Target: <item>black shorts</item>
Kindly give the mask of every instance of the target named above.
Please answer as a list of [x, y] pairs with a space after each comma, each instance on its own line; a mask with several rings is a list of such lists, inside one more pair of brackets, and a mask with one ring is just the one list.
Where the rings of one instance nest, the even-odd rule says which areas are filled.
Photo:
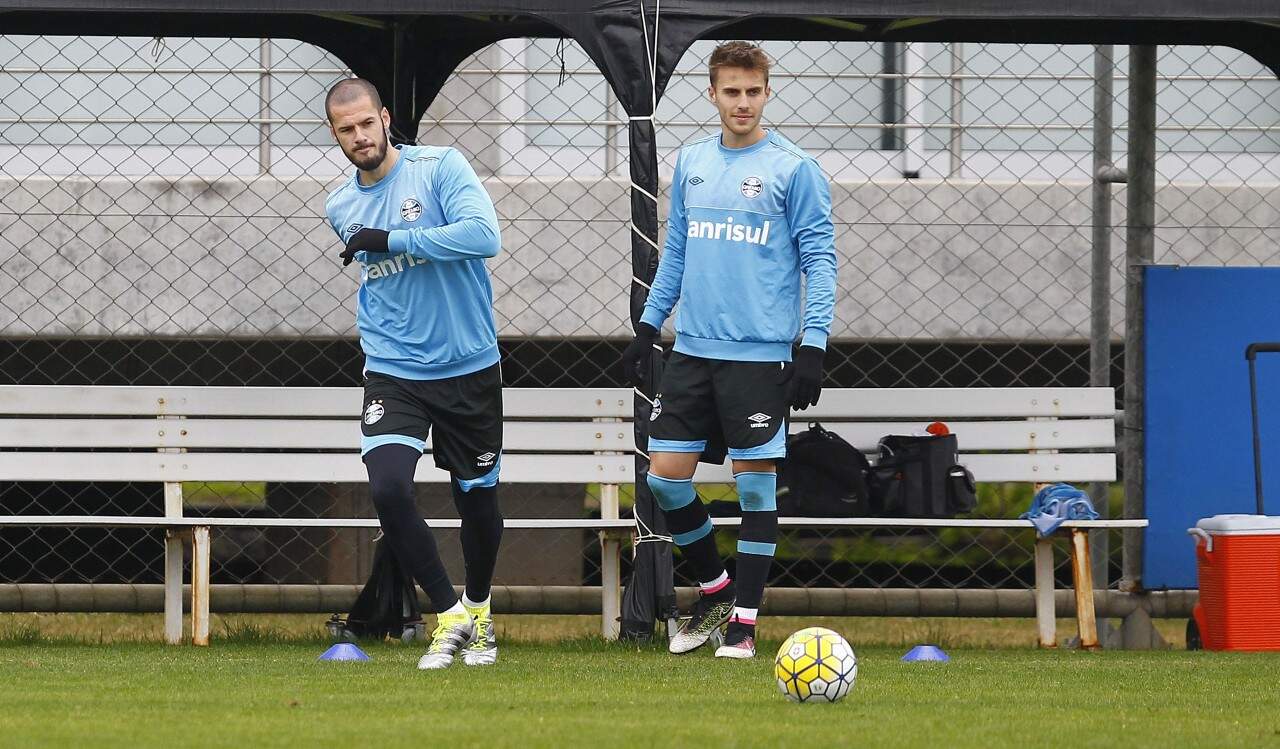
[[666, 365], [651, 415], [648, 447], [651, 452], [700, 452], [703, 462], [722, 464], [726, 453], [734, 460], [782, 459], [786, 453], [786, 421], [789, 411], [787, 392], [791, 368], [780, 362], [744, 362], [698, 358], [673, 351]]
[[436, 380], [408, 380], [370, 371], [365, 380], [361, 449], [362, 455], [383, 444], [403, 444], [425, 450], [427, 438], [433, 427], [432, 452], [436, 465], [463, 481], [496, 475], [501, 456], [503, 425], [502, 386], [500, 366], [496, 364], [488, 368], [461, 376]]

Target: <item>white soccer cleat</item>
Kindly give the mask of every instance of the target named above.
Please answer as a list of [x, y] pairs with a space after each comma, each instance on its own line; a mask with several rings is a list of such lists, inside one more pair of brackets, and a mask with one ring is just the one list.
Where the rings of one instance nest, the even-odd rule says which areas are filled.
[[485, 666], [494, 665], [497, 660], [498, 651], [491, 608], [487, 603], [481, 607], [470, 607], [464, 602], [464, 607], [473, 620], [477, 634], [474, 640], [462, 650], [462, 659], [465, 666]]
[[476, 627], [470, 615], [464, 612], [456, 614], [437, 614], [438, 625], [433, 632], [430, 646], [418, 663], [418, 670], [435, 670], [447, 668], [451, 665], [457, 653], [475, 640], [477, 635]]
[[680, 629], [670, 641], [669, 652], [676, 654], [687, 653], [702, 646], [719, 633], [734, 611], [735, 599], [731, 598], [720, 601], [709, 601], [706, 596], [700, 596], [689, 619], [681, 621]]

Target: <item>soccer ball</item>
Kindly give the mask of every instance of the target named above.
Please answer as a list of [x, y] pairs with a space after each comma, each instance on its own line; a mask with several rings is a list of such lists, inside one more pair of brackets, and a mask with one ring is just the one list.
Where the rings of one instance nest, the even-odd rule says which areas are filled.
[[775, 674], [780, 691], [791, 700], [797, 702], [836, 702], [845, 696], [854, 685], [857, 672], [856, 655], [847, 641], [836, 632], [822, 627], [810, 627], [794, 633], [783, 643], [775, 658]]

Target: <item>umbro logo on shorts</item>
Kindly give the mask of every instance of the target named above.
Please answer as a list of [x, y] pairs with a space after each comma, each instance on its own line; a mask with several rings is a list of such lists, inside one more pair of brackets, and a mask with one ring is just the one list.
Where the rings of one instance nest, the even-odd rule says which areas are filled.
[[751, 422], [750, 428], [764, 428], [768, 427], [768, 423], [772, 417], [758, 412], [746, 418]]
[[496, 456], [496, 454], [492, 452], [487, 452], [476, 457], [478, 467], [486, 467], [492, 465]]
[[372, 425], [381, 419], [386, 411], [380, 401], [375, 400], [368, 405], [364, 413], [363, 420], [366, 424]]

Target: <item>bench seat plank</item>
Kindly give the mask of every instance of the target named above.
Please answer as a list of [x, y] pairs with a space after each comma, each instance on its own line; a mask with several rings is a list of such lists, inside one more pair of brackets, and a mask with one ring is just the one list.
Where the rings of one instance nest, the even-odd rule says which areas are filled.
[[[0, 516], [0, 526], [109, 527], [190, 527], [194, 526], [267, 528], [272, 527], [303, 528], [378, 528], [378, 518], [268, 518], [246, 517], [187, 517], [175, 518], [120, 516]], [[833, 527], [896, 528], [995, 528], [1035, 530], [1029, 521], [1020, 519], [872, 518], [833, 518], [779, 517], [780, 526], [818, 528]], [[503, 526], [509, 529], [583, 529], [587, 530], [632, 529], [635, 521], [627, 518], [615, 519], [581, 518], [568, 519], [530, 518], [505, 518]], [[1064, 521], [1062, 528], [1103, 529], [1141, 528], [1148, 526], [1148, 519], [1114, 519], [1110, 520]], [[440, 528], [460, 528], [460, 520], [454, 518], [426, 519], [427, 525]], [[742, 518], [724, 517], [713, 520], [717, 526], [739, 526]]]

